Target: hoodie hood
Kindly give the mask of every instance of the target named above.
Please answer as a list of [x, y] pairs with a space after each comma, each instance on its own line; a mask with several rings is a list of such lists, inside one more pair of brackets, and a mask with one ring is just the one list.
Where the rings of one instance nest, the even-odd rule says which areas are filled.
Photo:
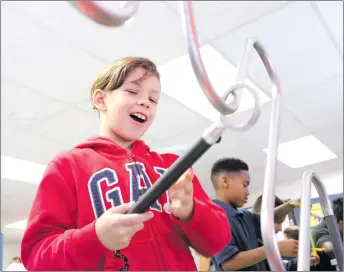
[[85, 149], [89, 148], [94, 150], [97, 152], [102, 152], [112, 154], [116, 153], [117, 154], [126, 154], [129, 152], [136, 154], [141, 154], [148, 153], [150, 152], [150, 148], [141, 140], [136, 140], [133, 144], [131, 150], [128, 150], [120, 146], [107, 137], [97, 136], [96, 137], [92, 137], [81, 143], [76, 146], [75, 148], [81, 149]]

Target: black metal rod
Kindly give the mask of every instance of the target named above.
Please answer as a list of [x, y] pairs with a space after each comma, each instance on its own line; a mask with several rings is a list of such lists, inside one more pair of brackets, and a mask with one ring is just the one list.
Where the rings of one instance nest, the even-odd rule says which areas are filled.
[[145, 192], [133, 206], [129, 209], [128, 213], [142, 213], [146, 211], [154, 202], [160, 198], [160, 196], [166, 192], [182, 175], [182, 174], [196, 162], [211, 146], [211, 144], [208, 144], [202, 137], [186, 154], [177, 159], [175, 163], [161, 176], [157, 182], [153, 184], [151, 188]]

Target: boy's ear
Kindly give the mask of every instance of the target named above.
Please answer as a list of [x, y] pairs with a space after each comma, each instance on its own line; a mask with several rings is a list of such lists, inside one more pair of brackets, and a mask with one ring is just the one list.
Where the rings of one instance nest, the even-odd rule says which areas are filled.
[[105, 94], [106, 93], [99, 89], [98, 89], [96, 90], [95, 90], [92, 97], [92, 101], [95, 108], [100, 112], [104, 112], [106, 111]]
[[228, 189], [229, 187], [229, 180], [227, 176], [222, 176], [221, 180], [221, 184], [224, 189]]

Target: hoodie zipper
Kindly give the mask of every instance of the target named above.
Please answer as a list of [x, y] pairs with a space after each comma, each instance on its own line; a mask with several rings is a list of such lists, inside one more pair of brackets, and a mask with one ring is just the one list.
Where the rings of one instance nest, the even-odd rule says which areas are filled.
[[[157, 246], [157, 248], [159, 252], [160, 258], [162, 261], [163, 266], [163, 270], [166, 271], [166, 265], [165, 261], [163, 257], [162, 251], [159, 241], [158, 243], [158, 239], [155, 239], [154, 239]], [[139, 182], [141, 182], [141, 177], [140, 175], [141, 173], [136, 163], [135, 156], [130, 150], [127, 150], [127, 152], [132, 162], [134, 162], [135, 166], [136, 169], [140, 179]], [[157, 234], [153, 225], [152, 222], [149, 221], [148, 223], [149, 223], [153, 232], [153, 235], [157, 238]], [[147, 192], [145, 188], [143, 193]], [[139, 195], [142, 196], [142, 194]]]

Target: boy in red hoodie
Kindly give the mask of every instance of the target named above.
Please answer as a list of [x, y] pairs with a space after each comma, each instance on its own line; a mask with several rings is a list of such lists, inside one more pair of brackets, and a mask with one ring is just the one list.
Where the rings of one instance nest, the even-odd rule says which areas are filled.
[[[29, 216], [28, 224], [21, 243], [21, 257], [27, 270], [119, 270], [125, 268], [132, 270], [185, 270], [196, 270], [196, 267], [189, 245], [204, 256], [211, 256], [219, 252], [230, 242], [231, 236], [229, 223], [224, 211], [212, 202], [202, 188], [197, 178], [189, 170], [143, 214], [126, 214], [132, 202], [136, 201], [177, 159], [176, 155], [155, 153], [140, 139], [153, 122], [160, 94], [160, 85], [159, 74], [154, 63], [145, 58], [127, 57], [116, 61], [98, 77], [91, 89], [91, 100], [100, 117], [100, 136], [92, 138], [70, 150], [57, 155], [48, 165], [40, 185]], [[120, 254], [114, 255], [116, 250], [120, 250]]]

